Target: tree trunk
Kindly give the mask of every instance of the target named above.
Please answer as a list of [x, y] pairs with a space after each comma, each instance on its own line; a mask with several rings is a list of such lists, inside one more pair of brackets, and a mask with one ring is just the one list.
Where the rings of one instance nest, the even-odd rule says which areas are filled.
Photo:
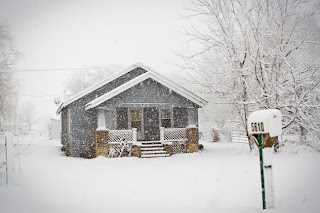
[[306, 138], [307, 134], [307, 129], [300, 124], [299, 126], [300, 130], [300, 136], [299, 143], [302, 144], [306, 144], [307, 140], [307, 136]]

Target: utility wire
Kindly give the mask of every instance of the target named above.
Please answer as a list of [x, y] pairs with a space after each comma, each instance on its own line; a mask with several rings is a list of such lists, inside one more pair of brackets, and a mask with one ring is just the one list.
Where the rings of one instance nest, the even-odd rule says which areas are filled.
[[42, 72], [59, 71], [80, 71], [90, 69], [97, 69], [108, 68], [106, 67], [80, 67], [78, 68], [60, 68], [44, 69], [20, 69], [14, 70], [16, 69], [8, 70], [0, 70], [0, 72], [5, 72], [3, 73], [10, 72]]
[[18, 94], [18, 95], [31, 97], [42, 98], [50, 97], [59, 96], [60, 94], [45, 95], [37, 95], [23, 94]]

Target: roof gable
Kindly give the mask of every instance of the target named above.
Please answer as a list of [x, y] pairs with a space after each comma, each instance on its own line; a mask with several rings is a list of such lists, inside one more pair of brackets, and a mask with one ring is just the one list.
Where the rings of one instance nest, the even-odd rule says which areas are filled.
[[137, 63], [127, 68], [120, 72], [118, 72], [103, 80], [91, 86], [72, 96], [64, 101], [61, 105], [59, 109], [63, 108], [67, 106], [77, 100], [94, 91], [100, 88], [118, 78], [122, 76], [139, 67], [140, 67], [148, 72], [149, 71], [153, 72], [154, 71], [150, 68], [141, 63]]
[[207, 104], [207, 101], [203, 99], [191, 92], [180, 86], [179, 86], [165, 78], [153, 71], [152, 72], [148, 72], [141, 75], [129, 81], [114, 89], [86, 104], [85, 110], [88, 110], [98, 106], [99, 105], [112, 98], [131, 88], [140, 83], [150, 78], [163, 85], [175, 92], [195, 103], [202, 107], [206, 104]]
[[120, 72], [116, 73], [105, 79], [97, 83], [74, 95], [67, 99], [62, 103], [57, 111], [58, 115], [62, 109], [72, 103], [108, 84], [139, 67], [146, 71], [146, 73], [142, 74], [112, 90], [109, 92], [90, 102], [86, 105], [86, 109], [89, 108], [94, 108], [90, 106], [96, 105], [101, 99], [102, 101], [104, 97], [107, 100], [116, 95], [113, 94], [119, 94], [126, 90], [143, 81], [149, 78], [151, 78], [156, 81], [171, 89], [179, 94], [200, 106], [207, 104], [207, 101], [203, 99], [182, 87], [172, 82], [161, 75], [155, 71], [151, 68], [147, 66], [142, 63], [137, 63]]

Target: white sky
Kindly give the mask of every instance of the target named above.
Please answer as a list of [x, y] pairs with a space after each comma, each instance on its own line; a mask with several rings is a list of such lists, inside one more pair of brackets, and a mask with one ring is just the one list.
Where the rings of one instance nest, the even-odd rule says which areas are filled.
[[[53, 0], [0, 0], [0, 20], [6, 20], [15, 39], [18, 50], [22, 53], [17, 64], [16, 69], [37, 69], [70, 68], [100, 66], [106, 66], [110, 64], [117, 64], [126, 67], [138, 62], [142, 62], [160, 72], [170, 72], [178, 69], [173, 65], [177, 59], [174, 52], [183, 50], [184, 45], [182, 31], [182, 21], [180, 17], [187, 4], [187, 0], [163, 0], [159, 1], [143, 0]], [[20, 81], [23, 88], [23, 93], [38, 96], [52, 95], [46, 98], [24, 97], [23, 103], [28, 102], [36, 106], [35, 110], [38, 117], [38, 126], [45, 128], [49, 117], [54, 115], [56, 108], [53, 102], [54, 95], [62, 93], [63, 81], [69, 73], [65, 71], [58, 71], [54, 72], [30, 72], [19, 74]]]

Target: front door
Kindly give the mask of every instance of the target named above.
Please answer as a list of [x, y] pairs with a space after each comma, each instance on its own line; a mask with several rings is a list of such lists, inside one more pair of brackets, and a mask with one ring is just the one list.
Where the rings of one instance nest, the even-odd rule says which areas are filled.
[[143, 118], [142, 109], [130, 109], [129, 112], [129, 129], [136, 128], [137, 130], [137, 140], [144, 140], [143, 122]]
[[144, 125], [144, 139], [148, 141], [153, 141], [160, 140], [159, 118], [159, 109], [156, 107], [148, 107], [143, 109]]

